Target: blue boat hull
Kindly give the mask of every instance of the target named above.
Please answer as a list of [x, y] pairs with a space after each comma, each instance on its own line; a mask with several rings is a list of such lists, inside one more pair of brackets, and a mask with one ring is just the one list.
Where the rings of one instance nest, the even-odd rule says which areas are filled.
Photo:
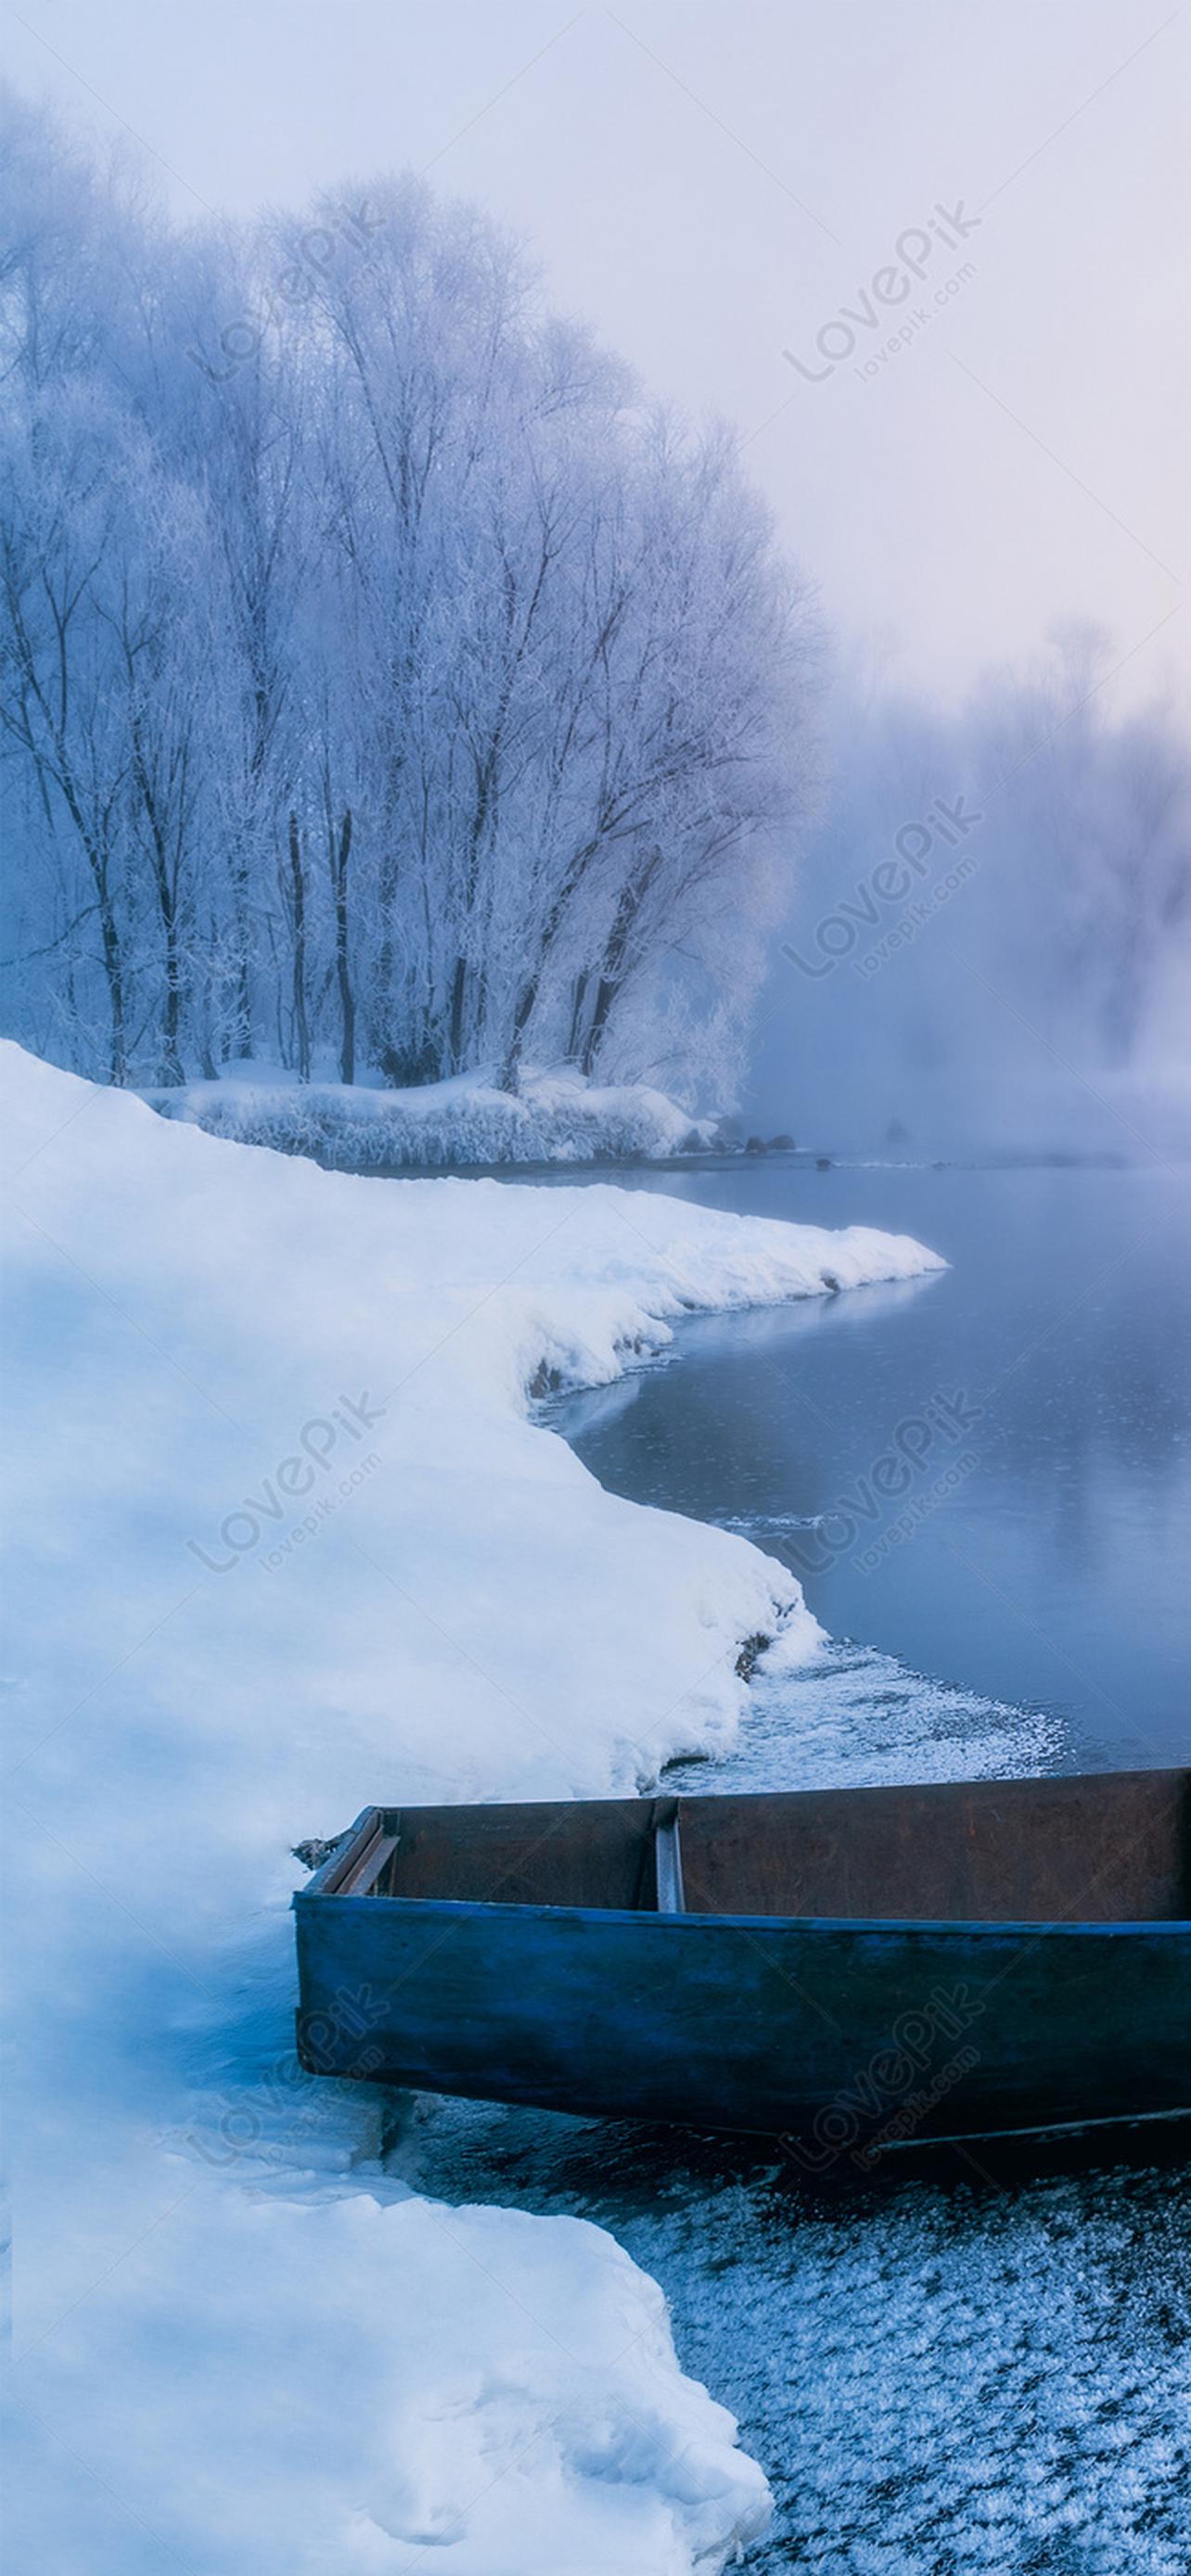
[[810, 2164], [915, 2138], [1183, 2112], [1191, 2106], [1191, 1925], [1063, 1926], [776, 1920], [331, 1896], [297, 1901], [301, 2004], [297, 2028], [303, 2064], [318, 2072], [599, 2116], [787, 2134]]

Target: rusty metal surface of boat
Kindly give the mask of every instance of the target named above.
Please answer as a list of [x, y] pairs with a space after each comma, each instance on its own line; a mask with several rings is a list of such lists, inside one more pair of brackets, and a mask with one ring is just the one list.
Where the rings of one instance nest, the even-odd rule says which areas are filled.
[[794, 2136], [812, 2162], [849, 2146], [1187, 2114], [1191, 2109], [1191, 1769], [1071, 1777], [777, 1794], [366, 1810], [295, 1902], [299, 1967], [298, 2053], [308, 2070], [574, 2113]]

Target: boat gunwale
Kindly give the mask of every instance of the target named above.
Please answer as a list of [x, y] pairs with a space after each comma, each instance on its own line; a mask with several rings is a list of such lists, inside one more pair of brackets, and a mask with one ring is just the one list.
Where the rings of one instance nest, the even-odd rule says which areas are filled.
[[1101, 1919], [880, 1916], [788, 1916], [769, 1914], [674, 1913], [643, 1909], [388, 1895], [334, 1891], [322, 1892], [313, 1884], [291, 1896], [294, 1911], [309, 1904], [392, 1908], [411, 1915], [432, 1911], [457, 1917], [538, 1918], [683, 1930], [700, 1927], [764, 1930], [941, 1935], [968, 1937], [977, 1934], [1039, 1938], [1057, 1935], [1191, 1935], [1191, 1918], [1156, 1917]]
[[[389, 1815], [403, 1810], [373, 1800], [361, 1811], [302, 1889], [294, 1891], [289, 1902], [294, 1913], [310, 1904], [363, 1904], [408, 1909], [412, 1915], [425, 1908], [462, 1919], [482, 1916], [554, 1919], [614, 1924], [699, 1925], [755, 1931], [917, 1933], [969, 1938], [980, 1933], [1042, 1940], [1057, 1935], [1191, 1934], [1191, 1915], [1107, 1918], [897, 1915], [793, 1915], [657, 1910], [650, 1908], [544, 1904], [517, 1900], [390, 1895], [341, 1883], [358, 1875]], [[1074, 1783], [1181, 1777], [1191, 1789], [1191, 1765], [1167, 1765], [1139, 1772], [1026, 1775], [1008, 1782], [867, 1784], [839, 1793], [861, 1799], [884, 1795], [892, 1788], [1037, 1787], [1068, 1780]], [[531, 1806], [560, 1815], [585, 1804], [633, 1808], [649, 1804], [643, 1797], [593, 1800], [482, 1801], [480, 1807], [497, 1811], [504, 1805]], [[736, 1798], [780, 1796], [783, 1801], [821, 1794], [813, 1791], [735, 1792]], [[461, 1813], [475, 1813], [476, 1802], [457, 1802]]]

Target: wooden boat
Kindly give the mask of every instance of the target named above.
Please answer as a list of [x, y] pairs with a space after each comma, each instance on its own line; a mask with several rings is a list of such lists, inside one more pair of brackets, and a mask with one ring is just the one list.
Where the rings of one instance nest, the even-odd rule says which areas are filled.
[[780, 2134], [808, 2167], [871, 2157], [909, 2140], [1186, 2114], [1191, 2110], [1191, 1769], [802, 1793], [366, 1810], [295, 1901], [300, 1979], [299, 2055], [308, 2070], [591, 2115]]

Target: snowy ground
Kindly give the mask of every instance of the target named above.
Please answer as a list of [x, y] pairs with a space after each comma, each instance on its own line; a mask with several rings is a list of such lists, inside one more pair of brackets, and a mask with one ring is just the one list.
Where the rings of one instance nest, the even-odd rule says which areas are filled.
[[398, 2575], [430, 2564], [458, 2576], [690, 2576], [763, 2528], [766, 2492], [722, 2408], [678, 2369], [661, 2296], [607, 2235], [572, 2218], [440, 2206], [393, 2179], [384, 2159], [391, 2100], [302, 2079], [291, 2055], [290, 1844], [342, 1826], [366, 1800], [594, 1793], [646, 1783], [673, 1754], [728, 1745], [747, 1697], [735, 1667], [742, 1640], [763, 1632], [818, 1645], [792, 1577], [743, 1539], [605, 1495], [558, 1436], [531, 1420], [533, 1393], [551, 1384], [608, 1381], [685, 1311], [819, 1293], [938, 1266], [909, 1239], [788, 1227], [602, 1188], [548, 1192], [446, 1180], [377, 1186], [224, 1143], [7, 1049], [2, 1052], [10, 1193], [9, 1361], [20, 1361], [9, 1457], [10, 1945], [17, 1986], [17, 2388], [26, 2480], [15, 2523], [17, 2563], [143, 2576], [175, 2562], [209, 2576]]
[[659, 1159], [702, 1149], [713, 1142], [719, 1121], [695, 1120], [664, 1094], [648, 1086], [595, 1086], [574, 1075], [524, 1070], [516, 1097], [496, 1087], [494, 1079], [469, 1075], [408, 1090], [319, 1080], [299, 1086], [291, 1075], [256, 1066], [244, 1073], [145, 1094], [163, 1115], [198, 1124], [211, 1133], [238, 1141], [312, 1156], [327, 1167], [351, 1172], [492, 1165]]

